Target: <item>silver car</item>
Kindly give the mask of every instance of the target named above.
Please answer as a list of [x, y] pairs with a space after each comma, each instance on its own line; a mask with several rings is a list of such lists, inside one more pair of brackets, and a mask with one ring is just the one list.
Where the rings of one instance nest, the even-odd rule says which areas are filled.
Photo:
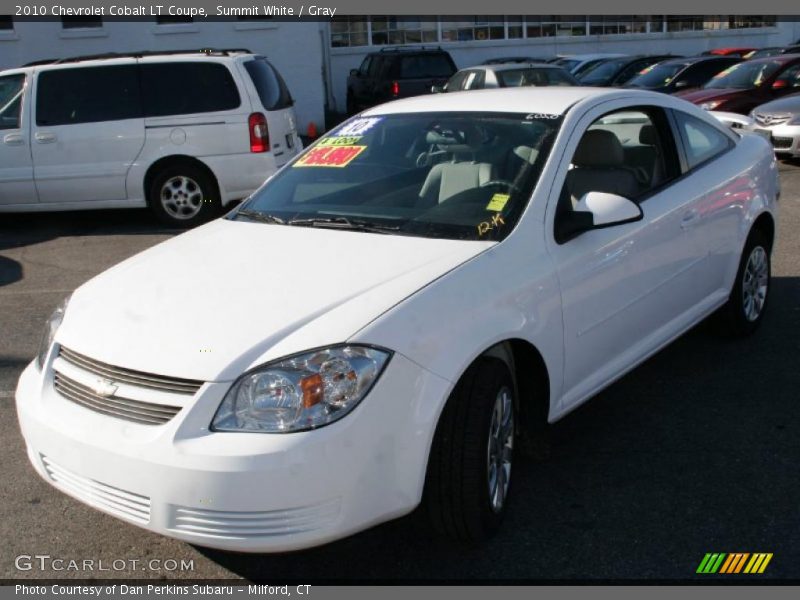
[[800, 93], [789, 96], [763, 104], [755, 108], [749, 115], [753, 122], [752, 128], [771, 140], [776, 153], [794, 156], [800, 156]]

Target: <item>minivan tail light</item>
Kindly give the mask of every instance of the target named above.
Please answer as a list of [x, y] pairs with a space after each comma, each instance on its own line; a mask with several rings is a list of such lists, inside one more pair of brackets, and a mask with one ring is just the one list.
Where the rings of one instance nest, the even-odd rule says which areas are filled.
[[400, 88], [399, 83], [398, 81], [393, 81], [391, 85], [391, 94], [394, 96], [398, 96], [400, 92]]
[[251, 152], [256, 153], [266, 152], [270, 150], [268, 125], [265, 115], [257, 112], [250, 115], [248, 120], [249, 124], [250, 146]]

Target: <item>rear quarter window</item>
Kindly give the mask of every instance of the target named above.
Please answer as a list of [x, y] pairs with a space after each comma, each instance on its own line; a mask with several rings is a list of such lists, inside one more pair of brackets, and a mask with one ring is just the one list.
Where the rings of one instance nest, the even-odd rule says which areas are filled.
[[51, 126], [110, 121], [124, 120], [143, 116], [137, 67], [132, 64], [125, 65], [47, 70], [41, 72], [38, 77], [36, 99], [36, 121], [38, 126]]
[[141, 65], [142, 87], [145, 116], [152, 117], [224, 111], [236, 109], [241, 105], [241, 98], [229, 69], [224, 64], [194, 62], [172, 63], [153, 63]]
[[255, 87], [263, 107], [267, 110], [277, 110], [291, 107], [294, 102], [284, 81], [276, 69], [266, 59], [254, 59], [243, 64]]
[[422, 54], [420, 55], [402, 56], [393, 70], [392, 76], [401, 79], [449, 78], [455, 72], [455, 68], [451, 63], [447, 56], [440, 54]]

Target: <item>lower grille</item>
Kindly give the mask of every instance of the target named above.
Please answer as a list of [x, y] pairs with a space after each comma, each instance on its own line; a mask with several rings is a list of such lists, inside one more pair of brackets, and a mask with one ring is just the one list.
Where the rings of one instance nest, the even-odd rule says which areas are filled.
[[54, 386], [57, 392], [67, 399], [97, 412], [139, 423], [151, 425], [158, 425], [166, 423], [180, 411], [181, 407], [138, 401], [115, 396], [111, 397], [101, 396], [90, 388], [56, 371], [54, 375]]
[[773, 147], [781, 149], [790, 149], [793, 142], [793, 138], [783, 137], [776, 137], [772, 136]]
[[109, 512], [121, 518], [141, 524], [147, 524], [150, 520], [150, 498], [107, 485], [88, 478], [81, 477], [54, 463], [47, 457], [41, 454], [41, 459], [47, 473], [52, 481], [59, 487], [89, 505]]
[[340, 513], [340, 501], [336, 499], [318, 505], [299, 508], [258, 512], [214, 511], [179, 507], [175, 509], [172, 530], [204, 537], [224, 539], [241, 539], [289, 535], [317, 530], [331, 524]]

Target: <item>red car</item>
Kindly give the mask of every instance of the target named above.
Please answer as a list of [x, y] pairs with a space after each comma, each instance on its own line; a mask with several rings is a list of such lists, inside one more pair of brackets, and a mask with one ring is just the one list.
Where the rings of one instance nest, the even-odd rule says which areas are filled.
[[732, 56], [736, 56], [743, 57], [747, 54], [754, 52], [757, 48], [739, 47], [725, 47], [723, 48], [718, 48], [702, 53], [709, 55]]
[[675, 95], [698, 105], [703, 109], [723, 111], [746, 114], [759, 105], [791, 93], [800, 92], [800, 55], [781, 55], [738, 63], [719, 73], [700, 89], [676, 93]]

